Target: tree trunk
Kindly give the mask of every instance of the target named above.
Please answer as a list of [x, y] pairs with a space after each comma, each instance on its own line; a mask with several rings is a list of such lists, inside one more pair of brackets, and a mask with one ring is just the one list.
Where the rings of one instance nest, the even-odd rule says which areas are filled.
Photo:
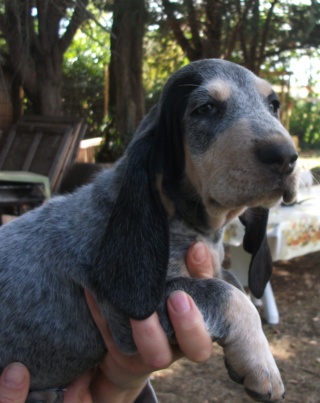
[[[146, 12], [144, 0], [119, 0], [114, 3], [113, 16], [113, 24], [111, 38], [111, 57], [109, 69], [109, 119], [110, 123], [106, 135], [106, 143], [100, 154], [99, 159], [103, 160], [117, 157], [125, 148], [131, 139], [134, 132], [142, 118], [145, 112], [144, 95], [142, 81], [143, 39], [145, 28]], [[112, 151], [113, 156], [110, 158], [110, 142], [113, 142]]]
[[57, 116], [62, 115], [62, 111], [61, 88], [61, 81], [55, 83], [51, 81], [47, 80], [41, 80], [39, 84], [40, 86], [39, 103], [35, 105], [35, 113], [48, 116]]
[[41, 61], [37, 66], [37, 76], [38, 80], [35, 98], [33, 104], [35, 113], [38, 113], [42, 115], [55, 116], [62, 115], [62, 99], [61, 95], [62, 79], [62, 58], [60, 54], [53, 55], [49, 55], [41, 59]]
[[[89, 0], [78, 0], [73, 2], [62, 0], [49, 1], [41, 0], [34, 2], [23, 0], [4, 0], [4, 8], [0, 10], [0, 30], [7, 43], [10, 63], [15, 74], [21, 83], [25, 93], [32, 105], [33, 112], [37, 114], [50, 115], [62, 115], [62, 107], [61, 90], [62, 82], [62, 67], [63, 55], [69, 46], [77, 30], [85, 20], [89, 18], [86, 8]], [[69, 17], [69, 23], [61, 37], [60, 21], [66, 22]], [[69, 16], [71, 7], [73, 5], [73, 13]], [[33, 15], [36, 7], [36, 16]]]

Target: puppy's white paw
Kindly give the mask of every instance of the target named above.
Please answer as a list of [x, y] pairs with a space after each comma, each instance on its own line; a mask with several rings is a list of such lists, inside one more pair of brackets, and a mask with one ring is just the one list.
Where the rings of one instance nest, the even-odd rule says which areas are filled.
[[228, 360], [229, 352], [226, 352], [226, 357], [225, 362], [230, 378], [236, 382], [244, 385], [245, 390], [250, 397], [257, 401], [264, 402], [272, 402], [284, 399], [285, 393], [284, 385], [283, 385], [279, 371], [271, 354], [265, 360], [259, 352], [255, 357], [252, 351], [252, 358], [248, 357], [245, 361], [234, 354], [232, 354], [232, 364]]
[[228, 336], [223, 344], [225, 356], [225, 362], [230, 378], [236, 382], [243, 384], [248, 395], [257, 401], [264, 402], [272, 402], [284, 399], [285, 392], [280, 373], [270, 350], [268, 342], [263, 332], [260, 317], [256, 309], [248, 298], [241, 291], [235, 290], [237, 303], [230, 305], [228, 314], [231, 315], [232, 320]]

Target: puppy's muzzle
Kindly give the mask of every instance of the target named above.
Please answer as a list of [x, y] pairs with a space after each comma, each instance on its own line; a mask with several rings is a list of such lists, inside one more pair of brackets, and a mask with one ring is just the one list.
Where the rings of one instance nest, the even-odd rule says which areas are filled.
[[293, 145], [287, 142], [281, 142], [265, 144], [257, 148], [256, 153], [258, 160], [262, 163], [268, 166], [271, 171], [277, 174], [284, 175], [289, 175], [293, 173], [296, 163], [298, 155]]

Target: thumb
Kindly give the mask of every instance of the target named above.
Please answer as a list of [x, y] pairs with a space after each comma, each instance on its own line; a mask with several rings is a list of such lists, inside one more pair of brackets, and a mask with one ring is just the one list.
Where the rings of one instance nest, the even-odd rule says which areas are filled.
[[7, 366], [3, 371], [0, 377], [0, 402], [24, 403], [28, 394], [29, 389], [30, 377], [29, 373], [26, 367], [19, 363], [12, 363]]
[[216, 251], [212, 250], [209, 251], [208, 247], [202, 242], [196, 242], [188, 249], [186, 257], [186, 264], [191, 277], [202, 278], [212, 278], [220, 268], [220, 260], [219, 255]]

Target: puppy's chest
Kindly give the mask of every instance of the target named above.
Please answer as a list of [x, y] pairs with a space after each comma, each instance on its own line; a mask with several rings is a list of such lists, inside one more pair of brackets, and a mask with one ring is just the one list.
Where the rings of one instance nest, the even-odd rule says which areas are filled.
[[203, 242], [208, 248], [210, 252], [215, 270], [214, 277], [220, 277], [220, 271], [222, 262], [224, 258], [223, 237], [224, 229], [213, 230], [204, 234], [189, 226], [185, 222], [178, 220], [173, 220], [170, 225], [170, 251], [167, 278], [169, 279], [177, 277], [190, 277], [189, 273], [186, 266], [186, 253], [191, 245], [197, 242]]

